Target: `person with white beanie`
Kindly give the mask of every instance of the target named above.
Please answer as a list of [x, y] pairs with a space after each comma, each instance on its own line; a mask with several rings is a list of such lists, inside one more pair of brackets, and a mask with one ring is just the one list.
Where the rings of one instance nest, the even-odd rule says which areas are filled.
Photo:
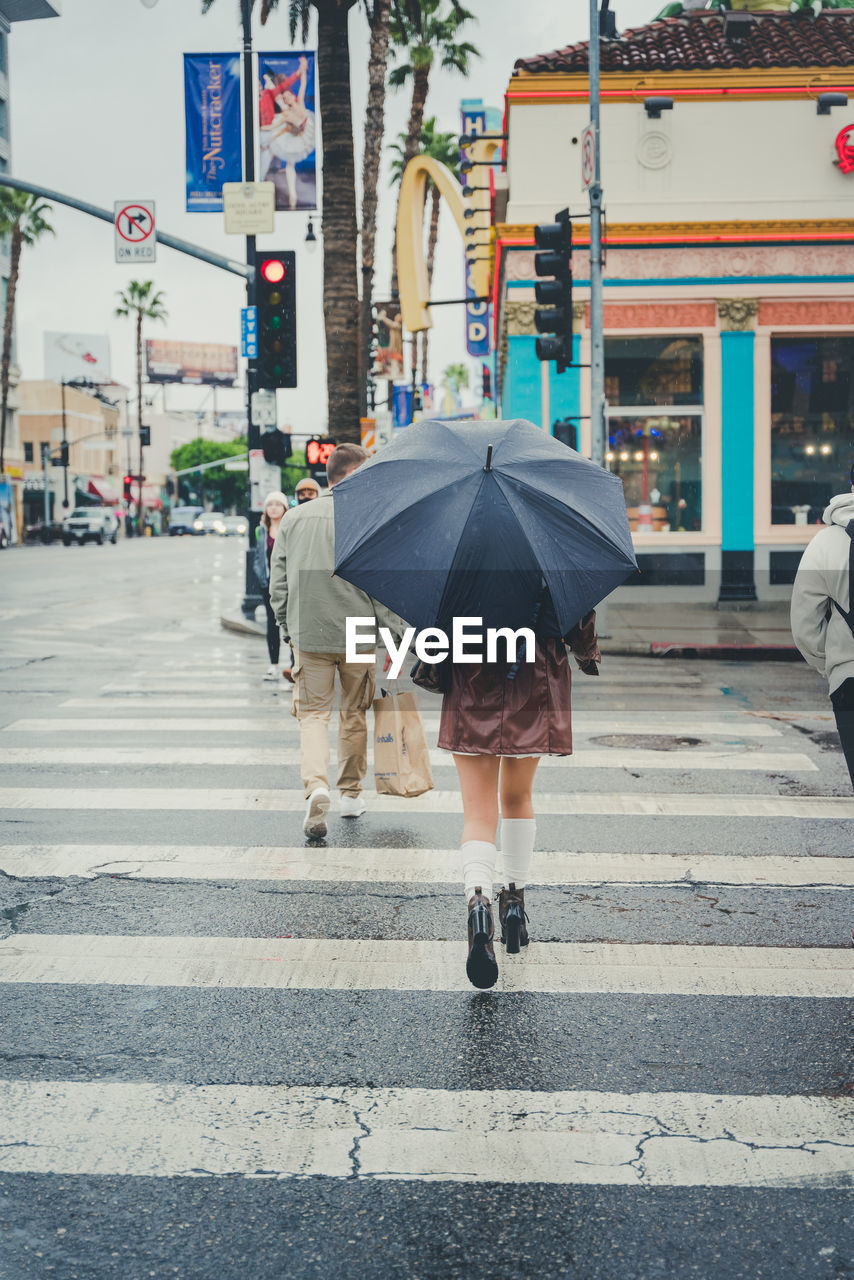
[[846, 764], [854, 787], [854, 586], [854, 468], [853, 464], [848, 475], [850, 490], [832, 497], [823, 514], [824, 528], [814, 537], [805, 550], [796, 575], [791, 602], [791, 628], [795, 643], [808, 664], [826, 678]]

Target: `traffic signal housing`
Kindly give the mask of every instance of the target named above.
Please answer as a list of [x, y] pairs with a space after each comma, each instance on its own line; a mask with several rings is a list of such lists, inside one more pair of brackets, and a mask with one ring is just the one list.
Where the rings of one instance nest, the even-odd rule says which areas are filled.
[[59, 466], [66, 468], [69, 466], [69, 441], [62, 441], [60, 444], [60, 455]]
[[310, 437], [306, 444], [306, 462], [312, 477], [317, 480], [326, 479], [326, 465], [329, 457], [335, 447], [335, 441], [329, 437]]
[[130, 475], [125, 475], [123, 481], [123, 497], [125, 501], [130, 501], [132, 496], [132, 483], [133, 477]]
[[258, 318], [258, 385], [263, 389], [293, 388], [297, 386], [295, 257], [293, 250], [260, 254], [256, 261], [256, 299]]
[[541, 361], [555, 361], [558, 374], [563, 372], [572, 364], [572, 273], [571, 269], [572, 229], [568, 208], [556, 214], [554, 223], [535, 226], [535, 245], [541, 252], [535, 253], [534, 261], [535, 273], [540, 278], [535, 285], [535, 299], [542, 306], [534, 311], [534, 320], [538, 333], [548, 335], [536, 339], [536, 356]]
[[261, 433], [261, 446], [265, 462], [282, 467], [292, 452], [290, 435], [275, 429]]

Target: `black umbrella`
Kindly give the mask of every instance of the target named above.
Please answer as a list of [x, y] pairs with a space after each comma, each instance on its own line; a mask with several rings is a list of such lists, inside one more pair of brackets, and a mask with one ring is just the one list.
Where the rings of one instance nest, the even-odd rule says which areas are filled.
[[455, 616], [479, 617], [483, 626], [529, 626], [545, 580], [563, 634], [637, 569], [620, 480], [528, 422], [516, 421], [423, 421], [397, 433], [394, 442], [334, 487], [336, 574], [362, 589], [419, 629], [437, 625], [448, 631]]

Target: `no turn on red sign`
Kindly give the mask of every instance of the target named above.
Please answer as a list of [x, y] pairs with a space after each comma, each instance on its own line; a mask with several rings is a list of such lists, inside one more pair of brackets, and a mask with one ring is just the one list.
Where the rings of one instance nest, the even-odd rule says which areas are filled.
[[115, 259], [117, 263], [155, 262], [156, 258], [155, 205], [154, 201], [114, 201]]

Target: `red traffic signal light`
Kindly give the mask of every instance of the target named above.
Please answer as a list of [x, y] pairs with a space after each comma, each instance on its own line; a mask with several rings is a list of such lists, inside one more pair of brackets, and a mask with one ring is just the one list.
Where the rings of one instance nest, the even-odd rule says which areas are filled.
[[125, 475], [123, 481], [123, 494], [124, 500], [129, 501], [132, 495], [132, 476], [128, 475]]
[[260, 271], [262, 277], [267, 283], [274, 284], [281, 282], [285, 278], [286, 272], [286, 263], [281, 259], [277, 257], [264, 260], [261, 266]]

